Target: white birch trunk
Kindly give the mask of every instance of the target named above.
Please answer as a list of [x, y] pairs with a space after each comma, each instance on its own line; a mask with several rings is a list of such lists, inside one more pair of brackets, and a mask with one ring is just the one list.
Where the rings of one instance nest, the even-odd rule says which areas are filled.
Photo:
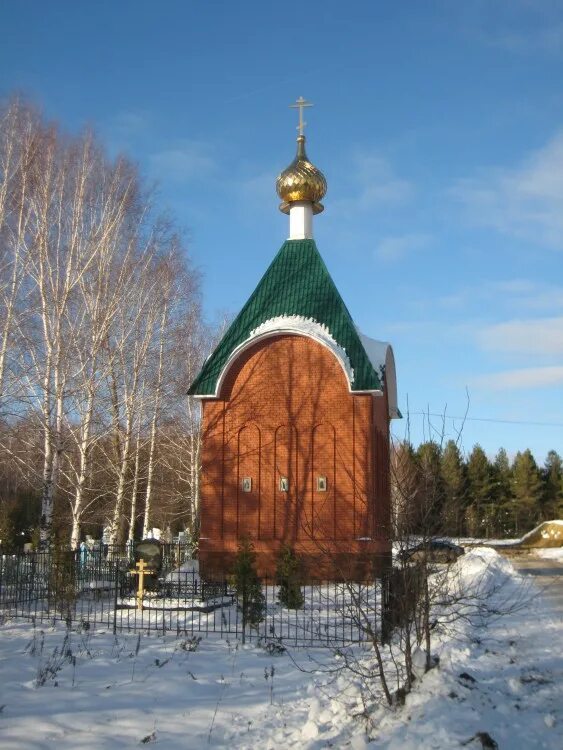
[[123, 443], [122, 454], [122, 458], [119, 469], [118, 482], [116, 492], [115, 503], [109, 533], [109, 544], [114, 545], [118, 544], [121, 527], [123, 504], [125, 493], [127, 471], [129, 467], [129, 456], [131, 436], [131, 431], [127, 426]]
[[130, 545], [134, 542], [136, 518], [137, 514], [137, 499], [140, 465], [141, 420], [140, 419], [137, 433], [135, 451], [135, 458], [133, 484], [131, 495], [131, 508], [128, 535], [128, 541]]
[[80, 543], [81, 524], [84, 500], [84, 493], [88, 470], [88, 455], [90, 444], [90, 433], [92, 418], [94, 407], [94, 391], [92, 387], [89, 392], [86, 413], [81, 428], [81, 435], [78, 447], [79, 453], [79, 469], [76, 484], [72, 507], [71, 550], [77, 550]]
[[53, 485], [52, 478], [53, 458], [51, 424], [50, 372], [50, 365], [51, 355], [48, 349], [45, 365], [43, 411], [43, 443], [44, 447], [43, 466], [43, 481], [41, 505], [40, 538], [41, 546], [44, 547], [49, 544], [51, 536], [51, 532], [53, 508]]
[[199, 505], [200, 487], [201, 433], [201, 421], [195, 419], [194, 410], [194, 400], [188, 396], [188, 404], [189, 422], [191, 429], [189, 437], [190, 445], [190, 513], [192, 528], [198, 527], [200, 509]]
[[163, 372], [163, 360], [165, 331], [168, 309], [168, 305], [165, 303], [162, 315], [160, 331], [159, 355], [156, 386], [154, 400], [154, 407], [151, 424], [147, 473], [143, 527], [143, 538], [147, 538], [150, 527], [152, 484], [153, 483], [155, 447], [161, 395]]
[[[0, 227], [7, 227], [2, 240], [4, 253], [0, 252], [0, 409], [4, 401], [6, 374], [10, 337], [18, 326], [18, 303], [21, 304], [20, 291], [27, 269], [27, 237], [29, 218], [27, 208], [29, 175], [23, 165], [28, 161], [33, 150], [33, 142], [36, 126], [29, 113], [23, 110], [19, 102], [14, 102], [7, 111], [0, 137], [2, 142], [0, 150], [2, 157], [0, 165]], [[15, 220], [13, 227], [10, 218]]]

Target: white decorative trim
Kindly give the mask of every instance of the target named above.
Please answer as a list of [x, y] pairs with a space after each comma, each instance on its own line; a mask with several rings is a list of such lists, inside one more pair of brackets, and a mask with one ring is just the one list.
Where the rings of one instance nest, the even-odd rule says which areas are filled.
[[292, 332], [311, 337], [331, 350], [341, 363], [346, 373], [349, 382], [352, 386], [354, 380], [354, 372], [345, 349], [338, 344], [331, 334], [327, 326], [319, 323], [312, 318], [307, 318], [297, 315], [281, 315], [266, 321], [250, 332], [249, 339], [271, 332]]
[[[316, 341], [331, 351], [339, 363], [346, 377], [350, 394], [369, 394], [380, 398], [384, 393], [383, 389], [364, 390], [352, 390], [354, 379], [354, 372], [345, 349], [338, 344], [331, 334], [327, 326], [319, 323], [314, 319], [296, 315], [282, 315], [269, 319], [251, 331], [246, 339], [234, 349], [224, 366], [216, 382], [215, 392], [211, 394], [195, 395], [199, 400], [220, 398], [221, 389], [229, 370], [241, 353], [261, 340], [281, 334], [294, 334], [308, 337]], [[397, 389], [394, 357], [392, 347], [386, 342], [375, 341], [358, 331], [362, 345], [377, 375], [381, 378], [384, 373], [386, 391], [388, 400], [389, 415], [391, 419], [399, 417], [397, 399]]]
[[[234, 362], [244, 350], [255, 344], [260, 340], [285, 333], [294, 334], [309, 337], [316, 341], [332, 352], [343, 369], [351, 393], [354, 380], [354, 372], [346, 351], [335, 340], [326, 326], [317, 322], [314, 319], [296, 315], [286, 316], [281, 315], [266, 321], [250, 332], [247, 338], [234, 349], [217, 379], [215, 394], [206, 397], [218, 398], [227, 373]], [[378, 393], [378, 391], [369, 391], [373, 393]]]

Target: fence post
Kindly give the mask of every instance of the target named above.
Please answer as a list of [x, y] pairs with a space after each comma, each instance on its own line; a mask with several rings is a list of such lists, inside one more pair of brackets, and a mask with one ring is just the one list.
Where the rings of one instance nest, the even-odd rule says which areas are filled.
[[243, 577], [242, 598], [242, 644], [244, 645], [246, 641], [246, 634], [247, 596], [246, 580]]
[[390, 639], [392, 628], [392, 602], [393, 594], [392, 590], [393, 584], [393, 578], [392, 571], [385, 571], [381, 578], [381, 634], [383, 643], [387, 643]]
[[113, 622], [113, 634], [115, 635], [117, 631], [117, 605], [118, 597], [119, 575], [119, 564], [114, 561], [113, 563], [115, 571], [114, 582]]

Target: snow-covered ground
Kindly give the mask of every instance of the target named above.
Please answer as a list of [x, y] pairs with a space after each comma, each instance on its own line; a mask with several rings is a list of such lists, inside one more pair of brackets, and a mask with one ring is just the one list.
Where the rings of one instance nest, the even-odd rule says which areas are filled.
[[512, 546], [520, 542], [520, 538], [504, 538], [500, 539], [492, 538], [462, 537], [452, 537], [452, 541], [459, 545], [473, 547], [481, 545], [497, 547]]
[[[66, 632], [64, 627], [41, 629], [23, 621], [5, 621], [0, 627], [0, 746], [2, 750], [55, 748], [62, 750], [134, 748], [146, 743], [163, 748], [302, 748], [312, 750], [328, 747], [408, 749], [482, 747], [486, 732], [502, 749], [563, 748], [563, 613], [551, 609], [532, 579], [519, 576], [510, 563], [492, 550], [471, 550], [455, 564], [462, 582], [479, 581], [480, 592], [487, 589], [503, 609], [516, 602], [513, 612], [475, 624], [459, 621], [450, 630], [436, 628], [435, 648], [440, 664], [417, 681], [404, 706], [393, 711], [367, 695], [353, 674], [338, 670], [343, 660], [327, 649], [297, 650], [276, 654], [257, 646], [211, 638], [202, 641], [92, 632]], [[370, 651], [358, 649], [358, 657], [366, 663], [374, 660]]]
[[557, 548], [538, 549], [534, 550], [534, 555], [544, 559], [549, 559], [558, 561], [563, 562], [563, 547], [559, 547]]

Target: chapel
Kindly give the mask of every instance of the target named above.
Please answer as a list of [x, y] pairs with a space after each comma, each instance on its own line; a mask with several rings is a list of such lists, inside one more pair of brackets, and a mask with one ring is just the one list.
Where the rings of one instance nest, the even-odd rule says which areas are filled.
[[296, 157], [275, 181], [282, 213], [289, 215], [289, 234], [254, 291], [200, 371], [188, 392], [202, 402], [202, 446], [200, 496], [200, 571], [210, 578], [231, 570], [239, 541], [245, 537], [253, 543], [260, 575], [273, 576], [279, 551], [288, 544], [300, 559], [308, 576], [325, 580], [363, 580], [380, 573], [390, 560], [390, 420], [399, 416], [394, 357], [390, 344], [369, 338], [358, 330], [326, 267], [313, 238], [313, 217], [321, 213], [327, 185], [324, 175], [307, 157], [303, 127], [303, 108], [310, 105], [301, 97], [294, 106], [300, 109]]

